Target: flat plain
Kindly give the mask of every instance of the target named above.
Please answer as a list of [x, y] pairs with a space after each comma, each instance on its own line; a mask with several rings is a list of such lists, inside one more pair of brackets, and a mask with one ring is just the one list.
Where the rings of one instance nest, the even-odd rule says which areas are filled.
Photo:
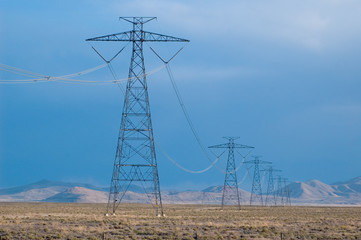
[[230, 207], [223, 209], [215, 205], [164, 205], [165, 217], [156, 217], [155, 212], [151, 205], [141, 204], [121, 204], [115, 216], [103, 216], [107, 205], [103, 204], [57, 203], [0, 203], [0, 239], [282, 239], [361, 239], [361, 207], [305, 207], [301, 206], [283, 207], [257, 207], [245, 206], [240, 210]]

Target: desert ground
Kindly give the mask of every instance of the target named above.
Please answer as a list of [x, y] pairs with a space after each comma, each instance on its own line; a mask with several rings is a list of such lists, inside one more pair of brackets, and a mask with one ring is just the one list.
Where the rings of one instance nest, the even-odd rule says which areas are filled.
[[56, 203], [0, 203], [0, 239], [361, 239], [361, 207], [306, 207], [302, 206], [282, 207], [257, 207], [245, 206], [240, 210], [232, 207], [228, 207], [222, 210], [219, 205], [164, 205], [165, 217], [156, 217], [155, 212], [151, 205], [141, 204], [120, 204], [116, 216], [104, 216], [106, 204]]

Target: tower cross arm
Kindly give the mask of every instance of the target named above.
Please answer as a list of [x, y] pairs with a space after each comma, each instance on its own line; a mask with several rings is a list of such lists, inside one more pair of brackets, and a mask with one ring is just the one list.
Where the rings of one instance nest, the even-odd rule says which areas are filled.
[[269, 167], [269, 168], [261, 170], [261, 171], [272, 172], [281, 172], [282, 170], [271, 168], [273, 167]]
[[124, 41], [128, 42], [133, 40], [131, 39], [134, 39], [134, 36], [133, 31], [127, 31], [125, 32], [119, 33], [106, 35], [92, 38], [86, 39], [86, 41]]
[[210, 146], [207, 148], [227, 148], [230, 146], [227, 144], [220, 144], [218, 145]]
[[272, 164], [272, 162], [266, 161], [261, 161], [258, 163], [263, 164]]
[[234, 148], [246, 148], [253, 149], [254, 147], [253, 146], [249, 146], [240, 144], [234, 143]]
[[253, 164], [257, 163], [258, 164], [271, 164], [271, 162], [267, 161], [261, 161], [256, 159], [256, 160], [245, 161], [244, 163]]
[[129, 31], [113, 34], [106, 35], [92, 38], [86, 39], [86, 41], [122, 41], [127, 42], [136, 41], [157, 42], [189, 42], [189, 40], [175, 37], [161, 34], [144, 31], [140, 30], [142, 31]]
[[221, 144], [207, 147], [210, 148], [247, 148], [252, 149], [255, 147], [240, 144], [232, 143], [228, 143], [224, 144]]
[[189, 40], [176, 37], [160, 34], [151, 32], [143, 31], [143, 36], [144, 41], [151, 42], [189, 42]]

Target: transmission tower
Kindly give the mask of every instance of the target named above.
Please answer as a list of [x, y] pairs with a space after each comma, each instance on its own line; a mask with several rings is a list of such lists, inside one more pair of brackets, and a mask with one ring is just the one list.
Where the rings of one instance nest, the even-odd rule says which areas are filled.
[[277, 204], [276, 199], [276, 193], [274, 184], [274, 180], [273, 173], [276, 172], [281, 172], [281, 170], [275, 169], [271, 166], [266, 169], [261, 171], [267, 172], [268, 178], [267, 188], [267, 192], [265, 201], [265, 205], [267, 206], [275, 205]]
[[260, 205], [263, 205], [262, 190], [260, 174], [259, 165], [262, 164], [271, 164], [271, 162], [265, 161], [261, 161], [259, 158], [259, 156], [254, 156], [254, 159], [249, 161], [244, 162], [247, 164], [253, 164], [254, 166], [254, 170], [251, 195], [250, 201], [250, 205], [251, 205], [255, 202], [259, 201]]
[[289, 185], [286, 183], [288, 182], [286, 178], [284, 178], [282, 179], [284, 192], [285, 198], [284, 204], [290, 206], [291, 206], [290, 191]]
[[223, 138], [228, 139], [228, 143], [211, 146], [209, 148], [224, 148], [228, 149], [228, 159], [226, 167], [225, 178], [222, 197], [222, 208], [230, 203], [234, 205], [235, 200], [239, 210], [240, 208], [240, 198], [236, 173], [237, 171], [235, 162], [234, 149], [253, 149], [254, 147], [234, 143], [234, 140], [238, 139], [238, 137], [225, 137]]
[[276, 179], [277, 183], [277, 205], [284, 205], [283, 191], [282, 182], [282, 178], [279, 174]]
[[288, 186], [286, 186], [287, 178], [282, 178], [281, 176], [277, 176], [277, 184], [278, 188], [277, 190], [277, 194], [279, 198], [279, 204], [283, 206], [291, 204], [290, 203], [290, 202]]
[[289, 206], [291, 206], [291, 194], [292, 192], [290, 188], [289, 187], [288, 185], [287, 188], [287, 201]]
[[99, 41], [132, 42], [133, 46], [128, 78], [123, 108], [121, 123], [116, 152], [107, 208], [107, 215], [111, 209], [114, 215], [116, 210], [132, 182], [140, 182], [144, 189], [150, 201], [156, 209], [156, 215], [163, 215], [163, 211], [158, 173], [150, 108], [145, 70], [143, 51], [143, 42], [189, 42], [189, 40], [174, 37], [146, 31], [143, 30], [143, 25], [155, 19], [155, 17], [120, 17], [121, 20], [125, 20], [133, 25], [133, 29], [129, 31], [87, 39], [86, 41]]

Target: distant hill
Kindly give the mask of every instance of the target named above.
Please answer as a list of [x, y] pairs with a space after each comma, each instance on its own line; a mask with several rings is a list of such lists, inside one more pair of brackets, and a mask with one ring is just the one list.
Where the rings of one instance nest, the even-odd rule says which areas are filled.
[[288, 185], [291, 191], [291, 197], [294, 203], [299, 204], [334, 204], [357, 205], [361, 205], [361, 177], [358, 177], [345, 182], [340, 182], [328, 185], [317, 180], [312, 180], [305, 182], [295, 182]]
[[[63, 202], [86, 203], [105, 203], [108, 199], [108, 188], [94, 186], [90, 184], [62, 182], [57, 181], [41, 180], [41, 181], [22, 186], [4, 189], [0, 189], [0, 201], [5, 202], [31, 201], [34, 202]], [[316, 179], [305, 182], [293, 182], [288, 185], [291, 191], [291, 203], [299, 205], [336, 205], [361, 205], [361, 176], [344, 182], [338, 182], [330, 185], [323, 183]], [[162, 199], [164, 203], [175, 204], [220, 204], [222, 198], [223, 186], [212, 186], [200, 191], [193, 191], [189, 190], [185, 191], [162, 191]], [[122, 202], [128, 202], [143, 203], [148, 201], [148, 198], [141, 186], [131, 185], [128, 191], [124, 197]], [[242, 189], [239, 189], [242, 204], [249, 204], [250, 193]]]
[[[62, 182], [56, 181], [43, 180], [27, 185], [5, 189], [0, 189], [0, 201], [5, 202], [31, 201], [56, 202], [66, 202], [83, 203], [87, 202], [92, 203], [103, 203], [108, 201], [108, 188], [97, 187], [90, 184], [76, 183]], [[223, 186], [214, 186], [205, 189], [202, 191], [193, 191], [189, 190], [185, 191], [162, 191], [162, 199], [164, 203], [175, 204], [219, 204], [222, 198], [222, 194]], [[135, 185], [130, 185], [122, 201], [127, 202], [144, 203], [149, 200], [142, 187]], [[250, 195], [251, 194], [239, 188], [241, 199], [243, 204], [247, 204]]]
[[347, 197], [348, 194], [354, 194], [361, 193], [361, 176], [359, 177], [357, 177], [345, 182], [341, 182], [335, 183], [330, 186], [333, 186], [340, 194], [344, 193]]
[[107, 189], [105, 188], [97, 187], [90, 184], [78, 183], [73, 183], [56, 181], [42, 180], [31, 184], [10, 188], [4, 189], [0, 189], [0, 195], [4, 195], [15, 194], [35, 189], [44, 189], [51, 188], [57, 191], [63, 191], [67, 189], [67, 188], [78, 187], [82, 187], [94, 190], [103, 191]]
[[207, 188], [203, 190], [201, 191], [203, 192], [215, 192], [213, 193], [222, 192], [223, 190], [223, 186], [212, 186]]
[[107, 192], [94, 190], [82, 187], [72, 187], [74, 188], [69, 188], [64, 191], [42, 200], [42, 201], [47, 202], [60, 202], [79, 203], [103, 203], [107, 202], [108, 198], [108, 194], [106, 193]]
[[293, 198], [308, 199], [315, 199], [326, 198], [332, 196], [338, 196], [333, 192], [335, 192], [334, 188], [331, 186], [321, 182], [317, 180], [310, 180], [306, 182], [296, 182], [289, 184], [289, 186], [291, 190], [291, 197]]
[[57, 181], [42, 180], [31, 184], [10, 188], [4, 189], [0, 189], [0, 201], [41, 201], [51, 197], [70, 188], [79, 187], [99, 191], [103, 191], [107, 189], [100, 187], [94, 186], [90, 184], [76, 183], [63, 182]]

